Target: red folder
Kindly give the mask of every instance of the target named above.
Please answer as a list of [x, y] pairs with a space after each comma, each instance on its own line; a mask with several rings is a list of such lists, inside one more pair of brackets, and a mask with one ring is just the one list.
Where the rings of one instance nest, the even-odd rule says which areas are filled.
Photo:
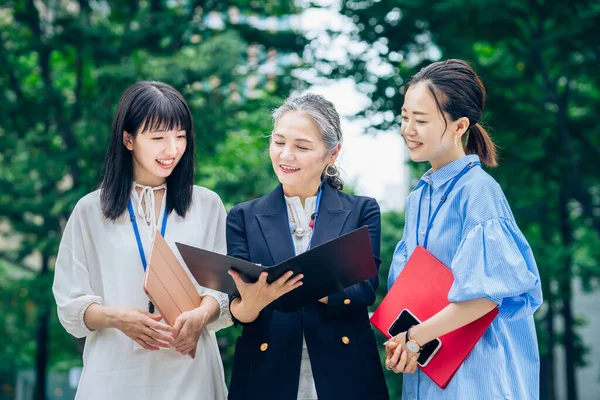
[[[450, 304], [447, 297], [454, 280], [451, 270], [444, 265], [423, 247], [418, 245], [392, 287], [370, 319], [371, 323], [389, 339], [388, 330], [403, 309], [408, 309], [421, 321], [425, 321]], [[427, 366], [420, 369], [442, 389], [446, 388], [451, 379], [498, 313], [496, 308], [479, 319], [467, 325], [441, 337], [442, 345], [440, 349]]]

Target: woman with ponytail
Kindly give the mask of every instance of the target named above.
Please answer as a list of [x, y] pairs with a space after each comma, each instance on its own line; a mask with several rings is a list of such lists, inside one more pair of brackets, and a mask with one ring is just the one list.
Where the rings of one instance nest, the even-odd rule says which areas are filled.
[[[431, 167], [408, 197], [403, 238], [396, 247], [388, 281], [389, 287], [393, 284], [417, 246], [423, 246], [453, 272], [454, 282], [448, 295], [449, 305], [430, 318], [392, 338], [386, 345], [386, 367], [397, 373], [405, 373], [403, 380], [403, 399], [451, 400], [460, 399], [539, 399], [539, 356], [533, 314], [543, 301], [539, 273], [531, 249], [518, 227], [500, 185], [481, 168], [497, 166], [495, 145], [480, 123], [485, 101], [485, 89], [480, 79], [465, 61], [449, 60], [431, 64], [412, 77], [405, 89], [401, 130], [413, 161], [430, 163]], [[445, 389], [440, 389], [428, 376], [415, 369], [419, 349], [432, 340], [477, 320], [497, 307], [499, 313]]]
[[[302, 275], [292, 276], [290, 272], [271, 284], [267, 284], [265, 275], [255, 284], [246, 284], [237, 273], [231, 271], [240, 295], [232, 298], [230, 305], [233, 322], [243, 326], [243, 333], [237, 340], [229, 396], [230, 400], [294, 400], [299, 399], [344, 400], [389, 399], [373, 332], [370, 326], [367, 307], [374, 303], [378, 281], [376, 277], [342, 290], [292, 313], [283, 313], [273, 308], [272, 301], [302, 284]], [[233, 207], [227, 218], [227, 243], [229, 255], [263, 265], [274, 265], [327, 241], [363, 226], [368, 226], [375, 257], [380, 253], [380, 210], [375, 199], [346, 194], [341, 191], [343, 187], [335, 162], [341, 147], [342, 135], [339, 116], [332, 103], [320, 96], [309, 94], [288, 100], [273, 113], [274, 127], [271, 138], [270, 153], [273, 168], [281, 184], [274, 191], [258, 199]]]

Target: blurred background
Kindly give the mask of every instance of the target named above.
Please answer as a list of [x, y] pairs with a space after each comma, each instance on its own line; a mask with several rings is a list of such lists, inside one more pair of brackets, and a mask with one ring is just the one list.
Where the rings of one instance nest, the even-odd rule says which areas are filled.
[[[573, 0], [441, 0], [437, 1], [375, 0], [262, 0], [215, 1], [207, 0], [0, 0], [0, 400], [73, 399], [80, 371], [83, 342], [74, 340], [58, 323], [51, 288], [55, 258], [63, 227], [77, 200], [97, 187], [116, 103], [127, 86], [141, 79], [161, 80], [178, 88], [193, 110], [197, 135], [197, 183], [217, 191], [228, 209], [236, 203], [261, 196], [277, 185], [268, 157], [268, 135], [273, 127], [269, 112], [291, 94], [319, 92], [335, 103], [343, 117], [345, 139], [341, 165], [348, 191], [377, 198], [382, 207], [382, 262], [378, 302], [386, 293], [387, 274], [394, 247], [402, 235], [404, 199], [426, 166], [409, 164], [399, 130], [402, 85], [423, 65], [443, 58], [460, 58], [470, 61], [489, 89], [484, 122], [501, 149], [501, 167], [489, 171], [502, 185], [519, 224], [534, 251], [541, 272], [545, 303], [536, 314], [541, 360], [541, 400], [596, 400], [600, 398], [600, 72], [600, 1]], [[237, 330], [232, 328], [217, 333], [228, 380]], [[400, 399], [401, 377], [385, 371], [392, 398]]]

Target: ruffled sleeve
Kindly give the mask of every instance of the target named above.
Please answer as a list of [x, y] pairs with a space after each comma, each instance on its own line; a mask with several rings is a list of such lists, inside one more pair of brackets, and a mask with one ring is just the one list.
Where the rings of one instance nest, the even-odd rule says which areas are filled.
[[403, 269], [406, 264], [408, 257], [407, 248], [404, 238], [397, 243], [393, 256], [392, 262], [389, 270], [388, 279], [388, 290], [391, 288], [400, 273]]
[[500, 318], [517, 319], [533, 314], [543, 301], [538, 269], [530, 247], [513, 220], [504, 218], [493, 218], [474, 226], [464, 236], [450, 266], [455, 279], [448, 295], [449, 302], [457, 302], [480, 298], [486, 298], [498, 304]]
[[75, 337], [80, 338], [87, 336], [92, 332], [85, 324], [84, 315], [88, 307], [94, 303], [103, 305], [103, 299], [96, 293], [92, 289], [90, 281], [90, 273], [86, 255], [85, 237], [82, 233], [81, 221], [79, 206], [75, 208], [68, 221], [60, 243], [55, 267], [53, 287], [53, 292], [57, 305], [57, 311], [59, 319], [65, 330]]

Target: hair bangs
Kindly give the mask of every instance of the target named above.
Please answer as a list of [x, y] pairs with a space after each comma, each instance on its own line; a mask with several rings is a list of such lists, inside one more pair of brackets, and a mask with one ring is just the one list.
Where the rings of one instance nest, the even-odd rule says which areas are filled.
[[188, 108], [177, 99], [169, 96], [161, 96], [149, 104], [145, 116], [138, 126], [138, 133], [144, 133], [158, 131], [184, 130], [190, 134], [192, 127], [191, 116]]

